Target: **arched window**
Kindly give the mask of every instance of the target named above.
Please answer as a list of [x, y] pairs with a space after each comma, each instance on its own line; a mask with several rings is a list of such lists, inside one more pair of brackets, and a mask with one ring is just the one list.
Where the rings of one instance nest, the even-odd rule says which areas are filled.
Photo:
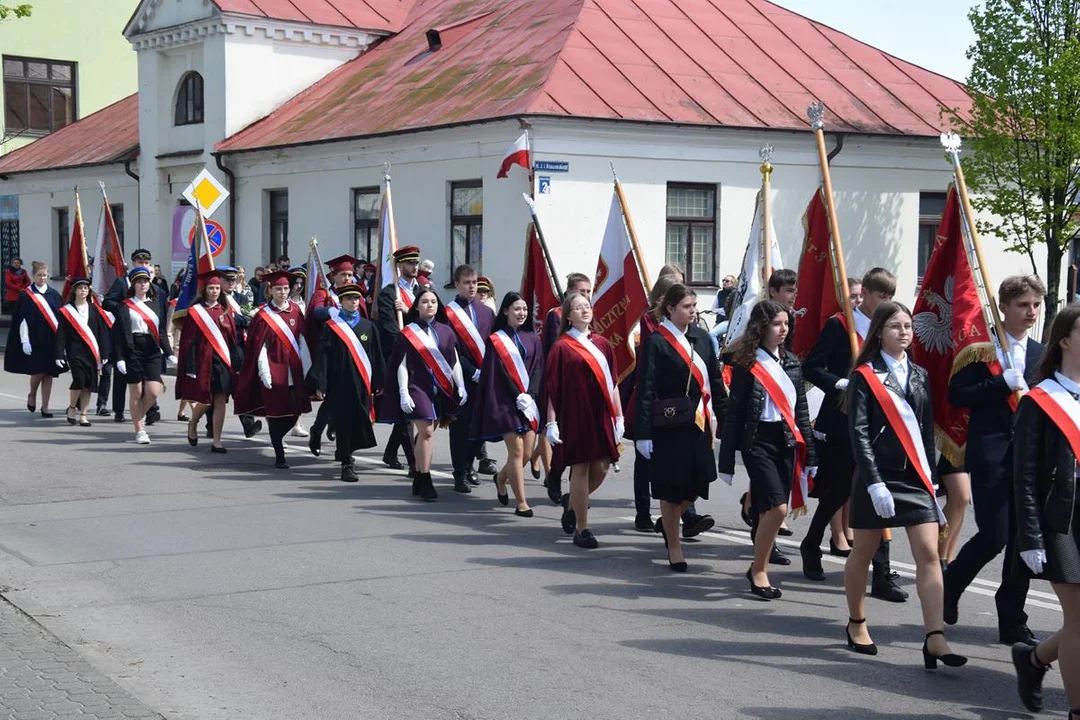
[[176, 101], [174, 121], [175, 125], [199, 124], [203, 123], [204, 113], [203, 79], [199, 73], [192, 71], [185, 74], [181, 79]]

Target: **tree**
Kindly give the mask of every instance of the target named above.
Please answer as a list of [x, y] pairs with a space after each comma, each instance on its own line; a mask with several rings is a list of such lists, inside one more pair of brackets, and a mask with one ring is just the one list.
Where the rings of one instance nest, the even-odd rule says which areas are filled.
[[[1003, 240], [1008, 250], [1026, 255], [1035, 273], [1043, 276], [1048, 292], [1045, 304], [1046, 332], [1057, 310], [1062, 262], [1080, 220], [1080, 84], [1080, 0], [986, 0], [968, 14], [977, 38], [966, 55], [974, 63], [967, 84], [974, 103], [968, 114], [953, 108], [945, 111], [968, 141], [969, 153], [962, 162], [975, 208], [993, 219], [980, 222], [980, 230]], [[1034, 250], [1041, 244], [1046, 248], [1045, 269], [1040, 274]]]
[[0, 22], [9, 19], [30, 17], [32, 13], [32, 6], [28, 4], [9, 5], [9, 4], [0, 3]]

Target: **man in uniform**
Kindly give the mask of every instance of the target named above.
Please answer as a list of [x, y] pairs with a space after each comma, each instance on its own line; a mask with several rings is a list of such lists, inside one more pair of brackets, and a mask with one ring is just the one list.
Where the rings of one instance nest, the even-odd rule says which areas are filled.
[[[388, 284], [379, 291], [376, 304], [378, 317], [377, 322], [380, 334], [380, 341], [385, 360], [389, 358], [401, 329], [399, 325], [398, 314], [404, 315], [411, 307], [416, 294], [419, 288], [417, 278], [420, 260], [420, 249], [415, 246], [403, 246], [393, 253], [393, 258], [400, 276], [397, 283]], [[409, 466], [410, 477], [415, 474], [414, 453], [409, 429], [410, 423], [395, 423], [383, 454], [383, 463], [393, 469], [403, 469], [397, 455], [399, 446], [403, 451]]]

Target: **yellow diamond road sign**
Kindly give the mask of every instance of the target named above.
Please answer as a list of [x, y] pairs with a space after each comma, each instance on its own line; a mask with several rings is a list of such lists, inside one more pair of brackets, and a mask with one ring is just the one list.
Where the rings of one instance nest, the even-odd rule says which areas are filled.
[[182, 194], [191, 204], [200, 208], [204, 217], [210, 217], [229, 195], [228, 191], [205, 167], [194, 179]]

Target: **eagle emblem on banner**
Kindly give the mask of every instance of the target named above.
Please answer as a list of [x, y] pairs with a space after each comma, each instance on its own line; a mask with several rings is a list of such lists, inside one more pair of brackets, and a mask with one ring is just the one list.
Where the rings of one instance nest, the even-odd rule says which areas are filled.
[[913, 330], [923, 347], [928, 351], [941, 354], [949, 354], [954, 348], [952, 334], [954, 277], [950, 276], [944, 282], [942, 295], [932, 290], [925, 291], [922, 297], [933, 310], [929, 310], [916, 313], [913, 318]]

